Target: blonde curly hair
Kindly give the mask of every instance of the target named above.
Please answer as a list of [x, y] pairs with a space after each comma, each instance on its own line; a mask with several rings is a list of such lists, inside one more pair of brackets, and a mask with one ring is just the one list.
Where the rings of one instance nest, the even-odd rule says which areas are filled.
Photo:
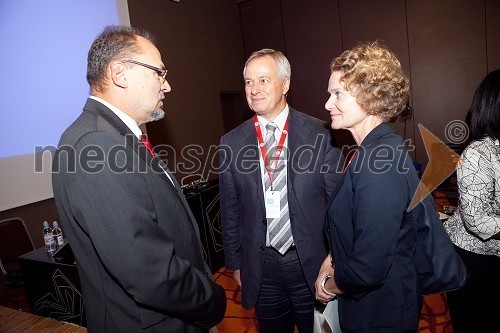
[[400, 62], [391, 50], [377, 41], [361, 43], [349, 50], [344, 51], [341, 55], [333, 59], [330, 65], [331, 72], [337, 71], [341, 72], [341, 77], [340, 82], [344, 85], [345, 89], [351, 93], [364, 111], [370, 114], [379, 116], [384, 122], [388, 122], [400, 115], [408, 116], [411, 112], [409, 105], [409, 80], [402, 70]]

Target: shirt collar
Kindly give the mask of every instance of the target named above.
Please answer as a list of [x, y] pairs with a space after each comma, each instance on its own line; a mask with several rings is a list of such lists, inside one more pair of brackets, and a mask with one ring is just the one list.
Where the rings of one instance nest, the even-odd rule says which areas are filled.
[[89, 98], [90, 98], [97, 101], [101, 103], [107, 107], [118, 117], [123, 121], [128, 128], [132, 131], [135, 136], [139, 139], [142, 134], [142, 130], [140, 129], [138, 125], [131, 117], [108, 102], [98, 97], [94, 96], [90, 96]]
[[[289, 107], [287, 103], [283, 111], [272, 121], [276, 126], [280, 133], [281, 132], [282, 132], [284, 128], [287, 118], [289, 114]], [[269, 121], [262, 117], [258, 115], [257, 114], [258, 121], [261, 128], [262, 129], [264, 129], [264, 134], [265, 132], [266, 125], [270, 122]]]

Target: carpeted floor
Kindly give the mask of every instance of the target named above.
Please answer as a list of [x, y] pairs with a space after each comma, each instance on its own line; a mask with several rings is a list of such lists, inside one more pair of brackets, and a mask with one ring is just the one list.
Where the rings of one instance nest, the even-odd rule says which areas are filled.
[[[248, 333], [259, 332], [256, 319], [253, 311], [247, 311], [242, 308], [240, 300], [241, 294], [241, 290], [233, 278], [231, 273], [223, 268], [213, 276], [217, 282], [225, 287], [228, 302], [225, 319], [217, 326], [219, 333]], [[452, 328], [447, 306], [445, 294], [437, 294], [425, 297], [419, 325], [419, 333], [452, 333]]]
[[[241, 290], [233, 278], [231, 273], [222, 267], [214, 276], [215, 280], [225, 288], [228, 302], [225, 319], [217, 326], [219, 333], [258, 333], [257, 322], [255, 318], [254, 311], [245, 311], [241, 305]], [[444, 293], [425, 297], [424, 304], [421, 315], [419, 329], [419, 333], [452, 333], [452, 328], [445, 296]], [[5, 306], [27, 312], [30, 312], [23, 287], [9, 288], [9, 292]]]
[[257, 321], [255, 317], [254, 311], [246, 311], [241, 305], [241, 290], [240, 288], [232, 276], [232, 273], [223, 268], [221, 268], [214, 276], [216, 282], [225, 287], [227, 302], [226, 316], [222, 322], [217, 326], [219, 333], [250, 333], [259, 332], [257, 325]]

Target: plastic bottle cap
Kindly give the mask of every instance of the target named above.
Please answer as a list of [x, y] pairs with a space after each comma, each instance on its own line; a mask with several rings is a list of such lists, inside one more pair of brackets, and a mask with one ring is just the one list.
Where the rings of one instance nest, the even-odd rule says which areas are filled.
[[49, 227], [48, 221], [44, 221], [43, 224], [44, 227]]
[[53, 223], [54, 228], [57, 228], [58, 227], [58, 223], [59, 222], [55, 221]]

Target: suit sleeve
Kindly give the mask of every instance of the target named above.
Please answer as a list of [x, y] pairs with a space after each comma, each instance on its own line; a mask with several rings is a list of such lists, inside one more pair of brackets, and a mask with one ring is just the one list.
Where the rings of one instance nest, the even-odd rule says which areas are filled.
[[232, 159], [234, 162], [234, 153], [229, 146], [225, 145], [223, 136], [220, 142], [221, 147], [220, 162], [220, 174], [219, 178], [220, 196], [221, 219], [225, 257], [225, 265], [227, 269], [234, 270], [240, 269], [241, 252], [240, 252], [241, 246], [239, 220], [240, 220], [238, 206], [238, 195], [234, 181], [233, 166]]
[[[128, 170], [131, 161], [139, 158], [130, 147], [124, 147], [123, 153], [116, 153], [112, 162], [108, 153], [124, 143], [121, 136], [105, 132], [94, 132], [82, 137], [77, 144], [76, 151], [82, 157], [87, 149], [96, 149], [95, 162], [84, 161], [80, 158], [77, 168], [78, 172], [67, 174], [66, 191], [71, 203], [72, 214], [86, 232], [102, 265], [117, 282], [137, 302], [148, 308], [159, 310], [177, 318], [206, 327], [212, 327], [224, 317], [226, 299], [223, 288], [217, 285], [202, 271], [193, 266], [189, 261], [177, 256], [173, 238], [182, 236], [169, 233], [158, 225], [152, 194], [140, 172], [136, 170]], [[171, 211], [172, 225], [179, 226], [181, 232], [189, 227], [180, 222], [187, 219], [185, 212]], [[188, 230], [185, 235], [193, 235], [192, 231]], [[96, 146], [94, 142], [102, 142], [102, 145]]]

